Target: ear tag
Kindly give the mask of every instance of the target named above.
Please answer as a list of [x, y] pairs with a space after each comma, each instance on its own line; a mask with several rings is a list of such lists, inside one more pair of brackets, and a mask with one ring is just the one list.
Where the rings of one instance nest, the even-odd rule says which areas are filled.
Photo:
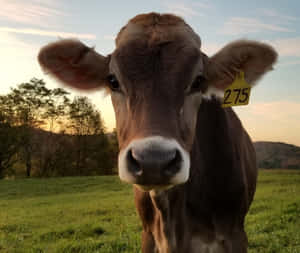
[[234, 106], [247, 105], [249, 102], [251, 87], [245, 80], [244, 77], [244, 72], [240, 71], [231, 85], [226, 89], [225, 89], [223, 102], [222, 107], [229, 107]]

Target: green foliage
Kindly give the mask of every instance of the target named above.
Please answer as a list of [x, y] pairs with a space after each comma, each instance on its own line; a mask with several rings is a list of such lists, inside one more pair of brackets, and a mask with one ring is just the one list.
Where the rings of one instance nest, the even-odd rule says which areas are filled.
[[104, 131], [104, 127], [102, 121], [100, 113], [90, 101], [87, 97], [75, 97], [68, 107], [68, 128], [71, 129], [71, 133], [82, 136], [85, 135], [91, 135], [98, 134]]
[[[140, 253], [140, 240], [141, 224], [134, 209], [132, 186], [121, 183], [117, 176], [103, 176], [101, 177], [73, 177], [41, 179], [5, 180], [0, 183], [0, 253], [63, 252], [67, 253], [80, 252], [89, 253], [93, 252], [104, 253]], [[269, 170], [260, 172], [257, 193], [246, 222], [246, 229], [249, 239], [249, 253], [300, 253], [300, 233], [299, 229], [300, 223], [300, 171], [275, 171]]]
[[16, 153], [18, 152], [19, 148], [19, 138], [17, 129], [11, 127], [9, 123], [5, 122], [5, 118], [1, 116], [1, 111], [0, 113], [0, 179], [4, 177], [4, 175], [8, 175], [13, 174], [12, 166], [15, 164], [16, 160]]
[[[53, 109], [58, 102], [54, 102], [53, 97], [58, 101], [60, 97], [64, 97], [67, 93], [60, 89], [51, 90], [46, 88], [46, 85], [44, 81], [39, 79], [33, 78], [29, 82], [20, 84], [16, 88], [12, 88], [10, 93], [7, 95], [2, 97], [1, 111], [6, 121], [10, 126], [10, 130], [14, 127], [18, 127], [18, 132], [19, 138], [17, 142], [18, 144], [19, 157], [24, 163], [26, 167], [26, 173], [28, 177], [31, 176], [33, 153], [37, 147], [33, 141], [33, 128], [42, 126], [46, 123], [44, 119], [53, 117]], [[6, 131], [7, 139], [14, 140], [14, 136], [8, 131]], [[60, 110], [56, 110], [58, 114]]]

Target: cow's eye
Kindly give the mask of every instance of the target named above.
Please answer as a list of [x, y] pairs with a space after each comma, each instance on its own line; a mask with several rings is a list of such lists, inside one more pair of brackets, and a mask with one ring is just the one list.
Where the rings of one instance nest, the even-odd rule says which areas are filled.
[[107, 79], [108, 79], [110, 89], [113, 91], [120, 91], [120, 86], [118, 81], [116, 77], [114, 77], [116, 76], [112, 74], [110, 75], [109, 75]]
[[205, 77], [202, 75], [198, 75], [192, 84], [190, 90], [191, 94], [192, 92], [196, 92], [200, 91], [202, 87], [205, 80]]

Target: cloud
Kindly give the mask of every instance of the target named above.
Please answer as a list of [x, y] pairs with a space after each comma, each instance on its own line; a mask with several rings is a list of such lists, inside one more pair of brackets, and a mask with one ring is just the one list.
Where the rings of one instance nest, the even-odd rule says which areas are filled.
[[[0, 26], [0, 32], [4, 32], [36, 35], [54, 37], [73, 37], [92, 40], [97, 37], [93, 34], [86, 34], [58, 31], [54, 27], [59, 26], [59, 21], [61, 17], [68, 15], [68, 14], [60, 10], [62, 9], [61, 2], [58, 0], [29, 0], [25, 1], [21, 0], [0, 0], [0, 20], [20, 23], [25, 27], [21, 28], [20, 27], [16, 28], [17, 27]], [[42, 29], [37, 29], [36, 26], [42, 27]], [[26, 27], [26, 26], [30, 25], [30, 27]]]
[[8, 47], [12, 49], [10, 51], [14, 50], [16, 55], [26, 55], [31, 55], [34, 50], [36, 46], [37, 45], [32, 44], [28, 44], [16, 38], [13, 34], [6, 32], [0, 30], [0, 36], [1, 38], [0, 43], [0, 47], [1, 57], [2, 57], [8, 54]]
[[[201, 16], [205, 15], [197, 11], [191, 6], [187, 6], [186, 4], [177, 2], [178, 3], [165, 3], [165, 5], [167, 8], [167, 12], [172, 13], [183, 17], [200, 16]], [[200, 4], [199, 2], [198, 4]]]
[[34, 0], [29, 0], [25, 1], [21, 0], [0, 0], [0, 19], [5, 20], [11, 21], [24, 24], [36, 25], [46, 27], [50, 27], [57, 23], [57, 18], [61, 16], [65, 16], [67, 14], [57, 9], [59, 8], [58, 1], [52, 0], [46, 0], [42, 1]]
[[73, 33], [57, 31], [50, 31], [38, 29], [28, 28], [18, 28], [4, 27], [0, 27], [0, 31], [5, 32], [16, 33], [27, 34], [44, 36], [55, 37], [61, 37], [66, 38], [68, 37], [85, 39], [89, 39], [91, 40], [96, 39], [96, 35], [92, 34]]
[[293, 60], [289, 61], [281, 62], [277, 65], [280, 67], [283, 67], [295, 65], [300, 65], [300, 59], [296, 60]]
[[[280, 59], [279, 65], [282, 66], [295, 65], [300, 63], [300, 37], [297, 37], [293, 38], [289, 38], [281, 39], [269, 40], [263, 41], [273, 46], [278, 53], [279, 53]], [[201, 50], [205, 53], [210, 56], [214, 54], [218, 51], [223, 47], [226, 45], [214, 42], [203, 41]], [[282, 61], [282, 57], [293, 57], [293, 59], [291, 59]]]
[[270, 41], [271, 45], [273, 45], [277, 51], [278, 51], [280, 56], [285, 56], [300, 57], [300, 37], [294, 37], [296, 38], [291, 38], [279, 39]]
[[280, 141], [295, 144], [300, 146], [300, 102], [286, 101], [282, 101], [278, 101], [265, 103], [254, 103], [244, 107], [237, 108], [235, 109], [238, 113], [246, 129], [247, 129], [254, 140]]
[[[257, 116], [267, 117], [272, 120], [277, 121], [279, 121], [279, 123], [284, 123], [282, 122], [288, 123], [292, 121], [290, 120], [295, 120], [300, 121], [299, 114], [300, 116], [300, 103], [296, 102], [288, 101], [275, 101], [277, 102], [260, 103], [256, 103], [252, 105], [249, 107], [250, 111], [251, 114]], [[300, 123], [298, 126], [300, 127]]]
[[265, 31], [278, 32], [291, 32], [293, 31], [285, 27], [274, 24], [262, 22], [262, 21], [256, 18], [236, 17], [232, 17], [226, 22], [225, 23], [221, 33], [229, 35], [240, 35], [252, 33], [257, 33]]
[[223, 47], [225, 45], [222, 45], [218, 43], [212, 42], [204, 41], [203, 40], [202, 45], [201, 51], [202, 51], [209, 56], [212, 56], [213, 55]]
[[116, 38], [116, 36], [114, 35], [105, 35], [102, 37], [106, 40], [115, 40]]
[[13, 34], [4, 32], [0, 32], [0, 36], [1, 38], [0, 43], [1, 67], [0, 84], [1, 82], [0, 93], [5, 93], [9, 91], [9, 87], [22, 82], [27, 81], [33, 77], [33, 75], [39, 71], [36, 58], [37, 52], [40, 46], [33, 43], [28, 44], [21, 41]]
[[300, 19], [296, 17], [283, 14], [282, 14], [276, 10], [268, 9], [260, 9], [260, 12], [264, 15], [262, 16], [267, 17], [276, 18], [276, 21], [279, 22], [285, 22], [296, 21]]
[[192, 5], [193, 7], [197, 7], [205, 9], [210, 9], [214, 7], [211, 3], [212, 2], [206, 1], [202, 2], [200, 2], [194, 3]]
[[5, 94], [9, 92], [10, 88], [15, 86], [18, 84], [28, 81], [33, 77], [42, 78], [47, 82], [47, 86], [51, 88], [58, 87], [57, 83], [48, 76], [44, 75], [38, 63], [37, 59], [37, 55], [42, 45], [38, 43], [33, 42], [27, 43], [19, 39], [16, 34], [0, 31], [0, 51], [1, 61], [0, 90], [0, 94]]

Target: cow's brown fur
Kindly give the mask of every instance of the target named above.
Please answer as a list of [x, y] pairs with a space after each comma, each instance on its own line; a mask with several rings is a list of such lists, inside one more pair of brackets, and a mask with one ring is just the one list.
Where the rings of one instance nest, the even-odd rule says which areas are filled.
[[138, 15], [131, 19], [130, 19], [129, 23], [133, 23], [139, 25], [146, 26], [153, 26], [157, 25], [162, 26], [162, 25], [169, 26], [178, 25], [184, 23], [184, 20], [181, 18], [172, 14], [166, 14], [162, 15], [158, 13], [150, 13], [146, 14], [142, 14]]
[[[202, 252], [246, 252], [247, 244], [247, 238], [243, 228], [245, 216], [248, 210], [254, 194], [257, 174], [255, 160], [255, 153], [249, 137], [243, 128], [239, 120], [231, 108], [223, 110], [217, 100], [203, 102], [198, 113], [198, 117], [195, 141], [191, 153], [192, 163], [190, 180], [185, 184], [154, 196], [135, 188], [136, 205], [143, 222], [143, 243], [145, 248], [144, 253], [154, 253], [154, 241], [161, 242], [164, 249], [158, 252], [170, 252], [174, 253], [189, 252], [193, 253]], [[215, 246], [216, 250], [210, 248]]]
[[[251, 141], [238, 118], [231, 108], [223, 109], [219, 98], [206, 99], [211, 89], [223, 89], [229, 85], [238, 72], [244, 70], [246, 80], [253, 84], [266, 72], [270, 69], [276, 60], [277, 54], [269, 45], [251, 41], [238, 41], [230, 44], [209, 59], [200, 49], [201, 43], [199, 36], [179, 17], [172, 15], [162, 15], [155, 13], [137, 15], [121, 30], [116, 39], [117, 49], [108, 57], [103, 57], [77, 41], [67, 40], [51, 44], [40, 51], [39, 60], [44, 69], [68, 85], [83, 89], [109, 86], [105, 79], [110, 72], [116, 76], [121, 86], [121, 92], [111, 92], [112, 100], [115, 110], [120, 149], [123, 150], [134, 140], [156, 135], [174, 139], [190, 154], [191, 163], [189, 180], [184, 184], [165, 190], [154, 189], [147, 192], [135, 187], [135, 203], [143, 224], [142, 241], [142, 253], [247, 253], [247, 238], [244, 228], [244, 220], [253, 198], [255, 190], [257, 173], [255, 154]], [[190, 92], [192, 83], [199, 74], [205, 77], [198, 92]]]

